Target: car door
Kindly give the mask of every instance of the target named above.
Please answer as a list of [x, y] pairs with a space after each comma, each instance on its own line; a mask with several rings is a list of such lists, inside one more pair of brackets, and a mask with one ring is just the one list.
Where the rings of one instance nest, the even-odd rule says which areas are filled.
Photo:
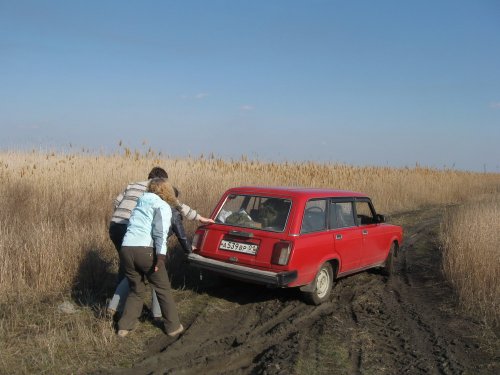
[[353, 199], [335, 199], [330, 199], [329, 216], [330, 234], [332, 237], [335, 250], [340, 255], [341, 266], [339, 272], [342, 273], [352, 271], [360, 267], [361, 254], [363, 250], [363, 237], [360, 229], [356, 224], [354, 213]]
[[362, 236], [363, 242], [363, 247], [360, 259], [360, 267], [363, 267], [375, 264], [383, 261], [386, 255], [386, 249], [384, 247], [384, 236], [380, 224], [376, 222], [375, 211], [368, 197], [355, 200], [355, 208], [356, 220]]
[[307, 202], [304, 208], [304, 215], [303, 213], [300, 235], [300, 241], [296, 242], [296, 248], [294, 254], [294, 261], [301, 265], [299, 272], [308, 275], [315, 275], [324, 259], [331, 257], [333, 250], [333, 239], [328, 230], [327, 211], [328, 213], [328, 199], [324, 198], [312, 199]]

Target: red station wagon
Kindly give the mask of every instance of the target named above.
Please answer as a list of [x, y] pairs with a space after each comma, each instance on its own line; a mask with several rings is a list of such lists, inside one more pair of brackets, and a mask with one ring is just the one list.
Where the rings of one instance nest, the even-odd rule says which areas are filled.
[[388, 274], [392, 271], [394, 259], [402, 242], [402, 227], [386, 224], [383, 215], [377, 214], [369, 197], [360, 193], [327, 189], [256, 187], [239, 187], [230, 189], [224, 194], [211, 216], [216, 223], [199, 227], [193, 239], [194, 253], [189, 256], [189, 261], [194, 266], [236, 279], [277, 287], [299, 287], [308, 301], [314, 304], [320, 304], [329, 298], [333, 283], [337, 278], [375, 267], [383, 267]]

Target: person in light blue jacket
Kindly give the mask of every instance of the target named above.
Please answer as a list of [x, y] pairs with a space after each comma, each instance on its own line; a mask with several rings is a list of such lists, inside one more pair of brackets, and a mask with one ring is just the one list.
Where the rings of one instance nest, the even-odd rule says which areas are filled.
[[184, 329], [179, 319], [166, 269], [164, 265], [167, 251], [167, 246], [166, 242], [171, 221], [172, 212], [168, 202], [172, 204], [176, 201], [173, 189], [166, 179], [154, 178], [149, 183], [147, 192], [140, 197], [131, 215], [120, 253], [120, 261], [123, 262], [125, 275], [129, 282], [130, 290], [122, 316], [118, 323], [118, 336], [125, 337], [135, 326], [142, 310], [143, 300], [146, 287], [143, 281], [145, 277], [153, 285], [157, 295], [164, 320], [165, 331], [168, 335], [173, 337], [181, 333]]
[[[171, 207], [172, 215], [171, 224], [168, 235], [168, 239], [173, 233], [177, 237], [178, 241], [186, 255], [192, 252], [191, 243], [187, 238], [183, 223], [183, 218], [179, 211], [173, 207]], [[110, 316], [114, 315], [115, 310], [122, 313], [124, 305], [129, 292], [129, 285], [128, 280], [125, 276], [118, 285], [114, 294], [108, 305], [108, 311], [111, 311]], [[152, 295], [151, 311], [154, 319], [156, 321], [162, 318], [161, 309], [155, 292], [153, 288]], [[174, 187], [175, 198], [179, 199], [179, 191]]]

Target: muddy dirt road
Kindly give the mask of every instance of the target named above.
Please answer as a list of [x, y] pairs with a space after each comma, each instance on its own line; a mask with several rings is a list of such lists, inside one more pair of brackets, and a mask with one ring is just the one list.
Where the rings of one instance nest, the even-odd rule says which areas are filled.
[[440, 251], [437, 244], [437, 233], [442, 210], [436, 209], [408, 213], [389, 218], [394, 223], [403, 224], [405, 231], [405, 244], [398, 258], [395, 274], [389, 279], [377, 271], [365, 272], [339, 280], [334, 288], [332, 301], [317, 307], [304, 304], [296, 290], [271, 290], [257, 286], [231, 282], [216, 282], [200, 291], [209, 295], [212, 303], [200, 307], [186, 323], [187, 329], [178, 340], [173, 341], [165, 336], [157, 338], [147, 346], [144, 358], [131, 369], [117, 369], [116, 373], [145, 374], [379, 374], [500, 374], [498, 335], [459, 313], [452, 290], [442, 278]]

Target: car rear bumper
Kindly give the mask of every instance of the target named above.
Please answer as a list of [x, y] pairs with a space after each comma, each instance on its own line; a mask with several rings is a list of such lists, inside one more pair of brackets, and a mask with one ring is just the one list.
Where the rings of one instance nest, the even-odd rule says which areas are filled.
[[196, 254], [189, 254], [188, 259], [189, 263], [194, 266], [203, 269], [209, 270], [222, 275], [237, 279], [254, 283], [263, 284], [270, 286], [281, 287], [285, 287], [297, 279], [298, 274], [296, 270], [292, 271], [280, 272], [265, 271], [239, 265], [227, 263], [209, 258]]

